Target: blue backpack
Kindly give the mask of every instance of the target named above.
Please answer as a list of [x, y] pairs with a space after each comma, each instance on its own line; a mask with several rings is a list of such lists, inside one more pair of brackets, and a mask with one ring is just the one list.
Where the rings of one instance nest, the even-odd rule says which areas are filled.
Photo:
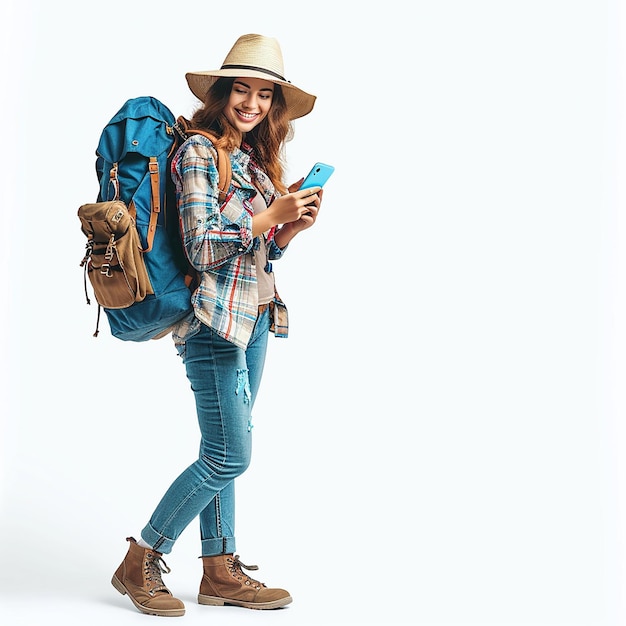
[[[159, 338], [167, 334], [172, 326], [191, 311], [191, 289], [193, 285], [193, 273], [186, 259], [181, 240], [174, 188], [170, 173], [171, 159], [177, 148], [190, 134], [200, 133], [216, 141], [209, 133], [189, 128], [189, 123], [181, 116], [177, 120], [163, 103], [153, 97], [140, 97], [128, 100], [104, 128], [96, 152], [96, 171], [100, 187], [96, 203], [82, 205], [78, 212], [82, 231], [87, 238], [86, 253], [82, 261], [86, 299], [88, 304], [87, 279], [91, 283], [98, 306], [98, 318], [94, 335], [98, 335], [100, 308], [105, 310], [112, 335], [122, 340], [139, 342]], [[218, 150], [218, 172], [222, 201], [230, 184], [230, 159], [222, 150]]]

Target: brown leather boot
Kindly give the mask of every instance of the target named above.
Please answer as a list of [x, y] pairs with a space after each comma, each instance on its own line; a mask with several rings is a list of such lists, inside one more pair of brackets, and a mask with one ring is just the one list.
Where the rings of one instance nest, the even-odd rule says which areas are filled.
[[162, 581], [161, 574], [170, 572], [169, 568], [161, 557], [161, 553], [140, 547], [134, 538], [129, 537], [130, 546], [126, 556], [113, 576], [111, 583], [123, 595], [128, 594], [131, 600], [138, 610], [146, 614], [161, 616], [183, 616], [185, 612], [184, 603], [173, 596]]
[[226, 604], [255, 609], [273, 609], [282, 607], [292, 602], [290, 594], [283, 589], [269, 588], [245, 574], [241, 569], [258, 570], [258, 566], [248, 566], [239, 561], [239, 555], [227, 554], [208, 557], [202, 557], [203, 565], [203, 576], [198, 597], [199, 604], [221, 606]]

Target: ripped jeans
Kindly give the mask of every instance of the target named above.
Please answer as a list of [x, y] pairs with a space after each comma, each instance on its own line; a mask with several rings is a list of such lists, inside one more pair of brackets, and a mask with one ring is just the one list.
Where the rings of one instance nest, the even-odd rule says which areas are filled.
[[261, 380], [265, 359], [270, 322], [269, 312], [266, 308], [258, 317], [254, 331], [246, 350], [241, 349], [203, 325], [200, 331], [186, 342], [183, 357], [188, 378], [194, 392], [201, 436], [199, 458], [172, 483], [141, 533], [142, 538], [158, 552], [170, 553], [177, 538], [195, 517], [199, 516], [203, 556], [233, 553], [236, 549], [234, 533], [235, 521], [235, 478], [243, 473], [250, 463], [252, 430], [251, 413]]

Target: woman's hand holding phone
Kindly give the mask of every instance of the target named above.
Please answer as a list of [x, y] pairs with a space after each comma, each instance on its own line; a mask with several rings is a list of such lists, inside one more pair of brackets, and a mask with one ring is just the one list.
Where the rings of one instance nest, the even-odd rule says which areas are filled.
[[283, 225], [276, 235], [276, 243], [281, 247], [286, 246], [296, 234], [309, 228], [316, 222], [323, 194], [322, 187], [335, 169], [331, 166], [316, 162], [307, 176], [292, 184], [288, 189], [289, 193], [275, 200], [269, 208], [272, 212], [274, 224], [279, 224]]
[[321, 189], [328, 180], [334, 171], [334, 167], [330, 165], [319, 162], [317, 162], [311, 169], [305, 178], [301, 180], [300, 184], [296, 183], [292, 188], [300, 190], [310, 189], [312, 194], [318, 193], [321, 200]]

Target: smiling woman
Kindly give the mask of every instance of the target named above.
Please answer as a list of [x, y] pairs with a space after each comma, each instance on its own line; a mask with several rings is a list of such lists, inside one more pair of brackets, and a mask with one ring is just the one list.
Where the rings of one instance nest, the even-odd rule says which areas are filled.
[[272, 82], [255, 78], [239, 79], [234, 80], [228, 104], [224, 110], [224, 114], [230, 123], [243, 133], [251, 130], [266, 117], [270, 109], [274, 90]]
[[[80, 10], [75, 1], [8, 0], [0, 5], [4, 71], [4, 144], [0, 270], [4, 277], [0, 435], [0, 531], [3, 539], [0, 602], [3, 622], [12, 626], [43, 624], [60, 614], [65, 626], [127, 626], [139, 619], [134, 605], [107, 583], [129, 545], [123, 538], [139, 532], [172, 479], [198, 455], [194, 396], [170, 337], [138, 345], [93, 333], [78, 262], [84, 249], [75, 209], [97, 189], [92, 157], [103, 125], [126, 98], [150, 93], [190, 119], [211, 85], [199, 84], [199, 99], [186, 87], [185, 71], [218, 68], [241, 33], [276, 34], [285, 55], [285, 74], [264, 56], [247, 59], [318, 95], [312, 113], [295, 120], [296, 140], [287, 144], [287, 182], [295, 180], [318, 159], [338, 166], [314, 227], [296, 238], [274, 267], [278, 289], [290, 308], [289, 341], [269, 340], [265, 374], [253, 410], [253, 464], [236, 483], [237, 549], [243, 562], [260, 564], [257, 580], [288, 590], [294, 602], [266, 616], [196, 604], [203, 568], [196, 519], [163, 557], [173, 572], [162, 576], [194, 624], [272, 618], [282, 626], [444, 624], [626, 626], [626, 310], [626, 89], [626, 13], [623, 2], [588, 0], [414, 2], [410, 21], [400, 0], [371, 3], [357, 14], [335, 0], [317, 1], [314, 18], [296, 19], [290, 0], [266, 3], [238, 0], [230, 19], [220, 19], [213, 2], [192, 2], [173, 15], [171, 0], [110, 0], [97, 11]], [[290, 110], [300, 96], [271, 74], [263, 76], [283, 91]], [[164, 16], [171, 16], [183, 29], [164, 29]], [[249, 71], [235, 68], [227, 79], [246, 78]]]
[[[129, 551], [112, 578], [112, 585], [144, 613], [165, 616], [184, 615], [185, 605], [168, 590], [160, 576], [169, 570], [162, 559], [191, 521], [199, 518], [203, 572], [198, 602], [204, 605], [232, 605], [257, 609], [275, 609], [293, 601], [287, 590], [267, 587], [243, 572], [257, 567], [244, 565], [235, 553], [235, 504], [234, 481], [250, 464], [252, 440], [252, 410], [259, 391], [270, 331], [278, 337], [287, 337], [287, 311], [276, 289], [272, 261], [280, 259], [288, 243], [315, 224], [323, 195], [319, 186], [300, 191], [302, 179], [286, 188], [280, 155], [291, 128], [291, 121], [310, 112], [316, 99], [283, 79], [281, 51], [277, 40], [254, 34], [240, 37], [219, 70], [187, 74], [188, 84], [202, 103], [187, 125], [194, 130], [210, 131], [211, 135], [191, 134], [173, 156], [172, 169], [183, 242], [188, 261], [197, 274], [191, 300], [194, 310], [171, 330], [194, 393], [201, 436], [199, 456], [169, 486], [137, 540], [129, 536]], [[232, 181], [223, 204], [220, 199], [217, 148], [226, 150], [231, 161]]]

